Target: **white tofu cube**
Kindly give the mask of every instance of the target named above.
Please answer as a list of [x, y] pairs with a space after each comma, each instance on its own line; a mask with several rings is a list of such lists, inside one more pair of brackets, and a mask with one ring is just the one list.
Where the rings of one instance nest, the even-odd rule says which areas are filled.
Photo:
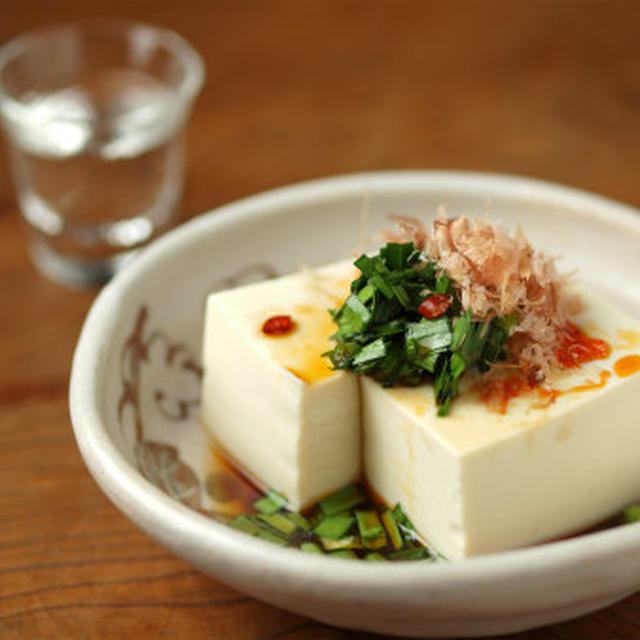
[[[612, 347], [611, 357], [562, 372], [547, 383], [560, 393], [553, 400], [533, 390], [512, 399], [505, 415], [491, 411], [472, 388], [459, 395], [446, 417], [437, 418], [432, 386], [386, 389], [371, 379], [333, 371], [321, 354], [332, 348], [330, 337], [336, 329], [326, 309], [340, 307], [357, 272], [348, 262], [211, 295], [207, 304], [204, 343], [203, 419], [223, 449], [257, 484], [282, 492], [296, 510], [359, 477], [361, 454], [368, 483], [391, 506], [400, 503], [426, 541], [450, 559], [510, 549], [570, 534], [592, 526], [640, 498], [640, 374], [640, 324], [586, 290], [581, 291], [586, 310], [574, 320], [592, 336], [605, 339]], [[267, 337], [261, 330], [264, 321], [275, 315], [291, 315], [297, 326], [293, 333], [278, 337]]]
[[[349, 284], [355, 273], [353, 266], [345, 262], [316, 271], [299, 273], [274, 280], [213, 294], [208, 298], [205, 321], [203, 361], [205, 370], [203, 384], [202, 415], [204, 422], [221, 446], [240, 467], [262, 487], [275, 489], [286, 496], [293, 509], [301, 508], [358, 477], [361, 471], [360, 416], [358, 381], [354, 375], [332, 371], [328, 360], [320, 355], [333, 347], [330, 338], [336, 329], [326, 309], [339, 306], [348, 294]], [[278, 315], [290, 315], [296, 324], [294, 332], [281, 336], [267, 336], [261, 328], [266, 319]]]
[[592, 294], [582, 293], [587, 308], [575, 321], [595, 337], [605, 338], [613, 349], [610, 357], [564, 372], [551, 382], [554, 388], [567, 391], [550, 404], [532, 390], [511, 401], [505, 415], [490, 411], [474, 391], [460, 395], [445, 418], [436, 417], [432, 386], [386, 389], [371, 379], [362, 378], [364, 464], [369, 485], [390, 505], [400, 502], [422, 536], [439, 551], [451, 559], [514, 548], [570, 534], [592, 526], [640, 498], [640, 375], [625, 375], [619, 364], [640, 350], [640, 324]]

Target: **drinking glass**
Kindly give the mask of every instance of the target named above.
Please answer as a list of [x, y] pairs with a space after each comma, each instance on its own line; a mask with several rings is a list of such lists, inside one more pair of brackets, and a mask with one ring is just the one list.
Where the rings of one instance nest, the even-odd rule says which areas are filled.
[[30, 255], [41, 272], [55, 280], [70, 286], [85, 286], [103, 283], [141, 247], [174, 222], [183, 184], [183, 130], [193, 102], [203, 83], [204, 68], [198, 53], [182, 38], [172, 31], [124, 21], [101, 20], [50, 27], [17, 37], [0, 48], [0, 114], [6, 134], [10, 160], [18, 201], [28, 230]]

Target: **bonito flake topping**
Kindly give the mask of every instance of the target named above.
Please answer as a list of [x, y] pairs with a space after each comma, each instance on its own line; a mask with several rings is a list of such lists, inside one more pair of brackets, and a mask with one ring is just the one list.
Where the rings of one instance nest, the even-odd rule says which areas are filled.
[[393, 241], [412, 241], [456, 284], [464, 311], [471, 309], [475, 320], [485, 321], [517, 311], [519, 323], [511, 329], [508, 345], [508, 364], [518, 366], [531, 382], [540, 382], [560, 365], [556, 353], [567, 326], [567, 314], [579, 312], [579, 300], [564, 293], [565, 279], [558, 274], [553, 259], [532, 248], [520, 227], [513, 236], [501, 226], [481, 217], [470, 219], [465, 216], [449, 218], [441, 206], [436, 218], [428, 229], [416, 218], [405, 216], [393, 216], [400, 232], [388, 234]]

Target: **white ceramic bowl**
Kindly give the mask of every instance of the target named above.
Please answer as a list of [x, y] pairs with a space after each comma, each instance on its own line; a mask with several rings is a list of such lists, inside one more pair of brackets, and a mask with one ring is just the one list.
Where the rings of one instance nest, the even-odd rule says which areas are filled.
[[[291, 272], [303, 264], [316, 265], [344, 257], [367, 236], [387, 226], [390, 211], [416, 215], [433, 214], [437, 205], [444, 204], [450, 213], [481, 212], [487, 204], [493, 216], [511, 226], [521, 222], [532, 242], [551, 254], [562, 255], [560, 269], [580, 268], [583, 279], [635, 315], [640, 317], [640, 214], [633, 209], [584, 192], [527, 179], [482, 174], [439, 172], [390, 172], [331, 178], [280, 189], [234, 203], [199, 217], [159, 239], [102, 291], [89, 313], [74, 357], [70, 394], [71, 414], [78, 445], [94, 478], [119, 509], [155, 539], [204, 572], [266, 602], [337, 626], [418, 637], [480, 635], [515, 631], [575, 617], [614, 602], [640, 588], [640, 523], [540, 546], [449, 563], [369, 563], [314, 556], [274, 546], [231, 529], [198, 511], [211, 508], [203, 480], [210, 462], [207, 441], [198, 422], [199, 371], [198, 367], [204, 298], [209, 292], [253, 279]], [[362, 208], [369, 210], [366, 232], [362, 227]]]

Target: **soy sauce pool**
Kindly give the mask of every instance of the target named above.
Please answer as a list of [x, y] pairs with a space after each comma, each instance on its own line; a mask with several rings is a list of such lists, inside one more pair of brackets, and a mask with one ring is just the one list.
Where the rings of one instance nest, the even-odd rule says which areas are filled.
[[214, 462], [213, 469], [206, 478], [205, 486], [217, 514], [221, 515], [230, 526], [251, 535], [284, 547], [296, 548], [308, 553], [372, 561], [437, 560], [437, 554], [426, 546], [399, 505], [391, 509], [369, 490], [363, 480], [346, 486], [324, 498], [311, 508], [300, 513], [287, 510], [285, 498], [273, 490], [265, 492], [247, 478], [215, 449], [213, 449]]

